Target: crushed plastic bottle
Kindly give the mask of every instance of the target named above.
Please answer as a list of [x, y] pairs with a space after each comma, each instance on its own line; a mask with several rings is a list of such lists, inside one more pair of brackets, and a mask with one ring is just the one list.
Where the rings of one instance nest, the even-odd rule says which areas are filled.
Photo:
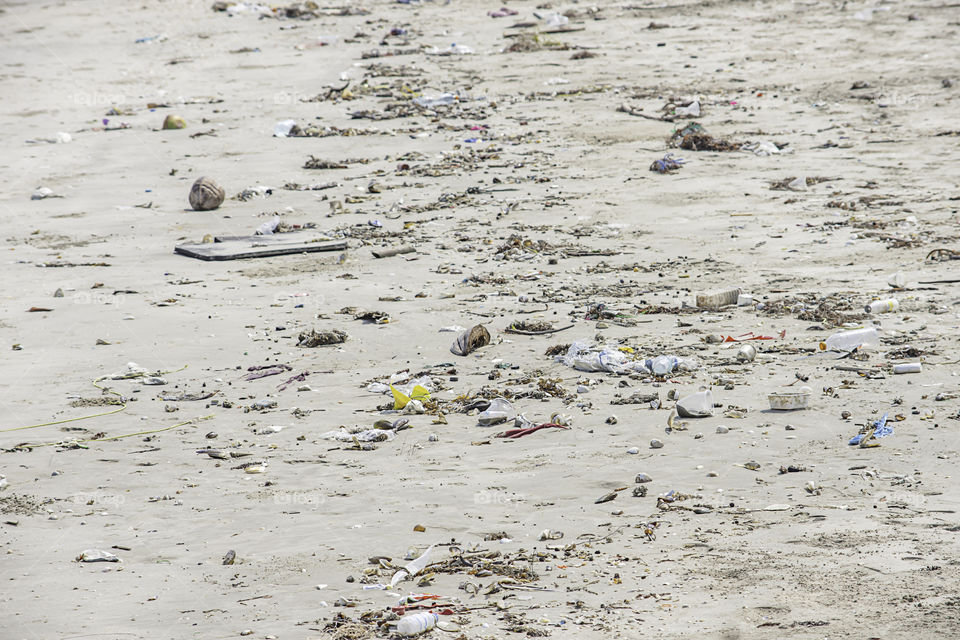
[[545, 17], [545, 26], [552, 28], [561, 28], [567, 26], [569, 23], [569, 18], [559, 13], [552, 13]]
[[700, 364], [694, 359], [675, 356], [660, 355], [654, 358], [645, 360], [642, 369], [644, 372], [651, 373], [658, 376], [663, 376], [678, 371], [688, 372], [696, 370]]
[[280, 216], [276, 216], [271, 219], [261, 224], [256, 230], [254, 235], [272, 235], [279, 225], [280, 223]]
[[848, 352], [853, 350], [858, 347], [865, 348], [875, 348], [879, 346], [879, 334], [875, 328], [871, 327], [854, 330], [839, 332], [829, 336], [825, 342], [820, 345], [821, 350]]
[[424, 96], [416, 98], [412, 101], [417, 105], [428, 108], [433, 108], [439, 106], [447, 106], [459, 102], [459, 98], [455, 93], [446, 92], [434, 97], [428, 97]]
[[489, 407], [478, 415], [478, 423], [482, 426], [489, 426], [503, 423], [514, 419], [517, 415], [516, 411], [510, 402], [504, 398], [500, 397], [491, 400]]

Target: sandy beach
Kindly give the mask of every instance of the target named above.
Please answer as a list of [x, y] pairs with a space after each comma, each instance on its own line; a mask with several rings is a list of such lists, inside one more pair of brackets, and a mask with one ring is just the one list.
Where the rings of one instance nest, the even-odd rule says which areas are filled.
[[[395, 637], [402, 617], [435, 612], [431, 638], [948, 638], [960, 636], [960, 495], [954, 477], [960, 425], [960, 228], [958, 213], [960, 7], [947, 2], [857, 2], [481, 3], [474, 0], [276, 4], [194, 1], [41, 0], [0, 4], [0, 221], [5, 229], [0, 338], [0, 640], [252, 638], [355, 640]], [[188, 194], [201, 176], [222, 187], [224, 200], [213, 210], [194, 210]], [[225, 254], [276, 249], [281, 255], [202, 261], [176, 249]], [[703, 388], [711, 392], [705, 417], [676, 415]], [[732, 304], [698, 307], [698, 294], [732, 290]], [[771, 393], [805, 404], [790, 412], [771, 409]], [[834, 334], [859, 330], [844, 348], [821, 348]], [[499, 406], [505, 420], [483, 426]]]

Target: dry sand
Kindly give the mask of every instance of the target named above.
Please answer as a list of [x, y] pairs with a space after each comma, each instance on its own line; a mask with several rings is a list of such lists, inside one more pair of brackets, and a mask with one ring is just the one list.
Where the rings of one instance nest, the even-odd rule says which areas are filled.
[[[957, 90], [958, 8], [942, 3], [732, 2], [509, 4], [519, 15], [492, 19], [493, 2], [400, 4], [330, 5], [308, 20], [215, 12], [209, 2], [40, 1], [2, 4], [0, 205], [6, 248], [0, 329], [0, 474], [1, 638], [340, 638], [387, 635], [376, 626], [406, 593], [432, 593], [453, 612], [433, 637], [722, 638], [943, 638], [960, 636], [957, 462], [958, 284], [918, 284], [959, 277], [954, 262], [925, 262], [928, 251], [957, 244]], [[248, 235], [277, 212], [288, 225], [307, 225], [350, 242], [347, 251], [206, 263], [172, 253], [175, 245], [213, 235]], [[319, 437], [336, 428], [371, 427], [390, 400], [362, 388], [404, 370], [431, 374], [447, 425], [430, 415], [409, 415], [411, 428], [367, 451]], [[577, 340], [696, 357], [701, 368], [666, 379], [575, 371], [543, 353], [548, 347]], [[687, 164], [667, 176], [649, 171], [672, 132], [691, 120], [661, 121], [661, 108], [672, 99], [699, 100], [707, 132], [735, 142], [773, 141], [791, 154], [673, 150]], [[535, 424], [565, 412], [572, 429], [546, 429], [517, 440], [499, 439], [452, 399], [506, 393]], [[884, 342], [860, 361], [814, 350], [842, 322], [873, 323], [858, 312], [867, 301], [894, 295], [901, 309], [875, 318]], [[683, 395], [712, 384], [716, 413], [665, 435], [672, 389]], [[123, 370], [129, 361], [163, 375], [167, 386], [144, 386], [142, 378], [98, 382], [126, 399], [125, 410], [90, 419], [11, 430], [111, 411], [92, 381]], [[690, 310], [696, 291], [738, 286], [764, 304], [706, 313]], [[408, 556], [435, 547], [435, 578], [378, 591]], [[444, 326], [488, 327], [494, 342], [466, 358], [452, 355]], [[222, 183], [229, 199], [216, 212], [189, 211], [188, 188], [202, 174]], [[739, 345], [706, 342], [707, 336], [782, 333], [745, 366], [732, 359]], [[380, 131], [356, 136], [273, 138], [276, 121]], [[766, 394], [792, 382], [813, 389], [808, 410], [771, 413]], [[847, 446], [859, 428], [886, 413], [903, 418], [876, 449]], [[344, 329], [350, 340], [340, 346], [297, 348], [298, 334], [310, 329]], [[575, 326], [548, 337], [503, 332], [517, 318]], [[533, 14], [568, 13], [570, 32], [522, 39], [505, 35], [549, 29]], [[409, 99], [449, 91], [463, 98], [450, 108], [415, 109]], [[478, 549], [501, 554], [484, 572], [448, 560]], [[367, 324], [336, 312], [345, 307], [388, 312], [389, 324]], [[831, 177], [799, 191], [771, 190], [771, 183], [797, 177]], [[303, 170], [307, 158], [363, 160], [344, 169]], [[75, 562], [88, 548], [115, 552], [122, 564]], [[663, 406], [610, 404], [636, 392], [658, 393]], [[292, 370], [246, 382], [247, 368], [280, 363]], [[551, 246], [499, 253], [512, 234]], [[897, 359], [927, 362], [919, 375], [892, 376]], [[371, 248], [403, 246], [417, 252], [375, 260]], [[540, 380], [558, 380], [565, 394], [537, 398]], [[599, 323], [586, 317], [596, 302], [621, 315]], [[650, 475], [646, 498], [630, 495], [639, 472]], [[218, 460], [196, 452], [207, 447], [250, 456]], [[186, 119], [184, 130], [159, 130], [169, 113]], [[323, 191], [284, 190], [285, 183], [338, 185]], [[234, 196], [261, 184], [273, 193], [241, 201]], [[162, 400], [183, 392], [215, 396], [195, 401]], [[904, 275], [905, 289], [890, 293], [888, 275]], [[430, 55], [455, 43], [473, 54]], [[350, 119], [355, 111], [410, 117]], [[671, 489], [691, 498], [657, 506]], [[543, 529], [563, 531], [562, 540], [538, 541]], [[38, 186], [62, 196], [31, 201]], [[372, 49], [406, 55], [362, 59]], [[235, 467], [263, 462], [264, 475]], [[594, 503], [623, 486], [614, 502]], [[267, 399], [274, 409], [244, 409]]]

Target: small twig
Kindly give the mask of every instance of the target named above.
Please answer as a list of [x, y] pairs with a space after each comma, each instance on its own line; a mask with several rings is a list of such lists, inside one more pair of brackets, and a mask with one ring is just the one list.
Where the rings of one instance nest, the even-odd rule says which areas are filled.
[[564, 327], [540, 331], [527, 331], [516, 329], [509, 327], [503, 330], [505, 333], [509, 333], [521, 335], [526, 335], [530, 336], [543, 335], [556, 333], [576, 326], [572, 324]]

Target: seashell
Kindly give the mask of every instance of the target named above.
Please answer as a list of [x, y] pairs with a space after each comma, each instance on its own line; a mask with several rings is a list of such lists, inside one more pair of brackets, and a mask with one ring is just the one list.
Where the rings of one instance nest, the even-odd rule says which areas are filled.
[[189, 199], [190, 204], [193, 209], [199, 211], [205, 211], [217, 209], [223, 202], [225, 198], [225, 193], [223, 188], [211, 179], [204, 177], [200, 177], [195, 181], [190, 190]]

